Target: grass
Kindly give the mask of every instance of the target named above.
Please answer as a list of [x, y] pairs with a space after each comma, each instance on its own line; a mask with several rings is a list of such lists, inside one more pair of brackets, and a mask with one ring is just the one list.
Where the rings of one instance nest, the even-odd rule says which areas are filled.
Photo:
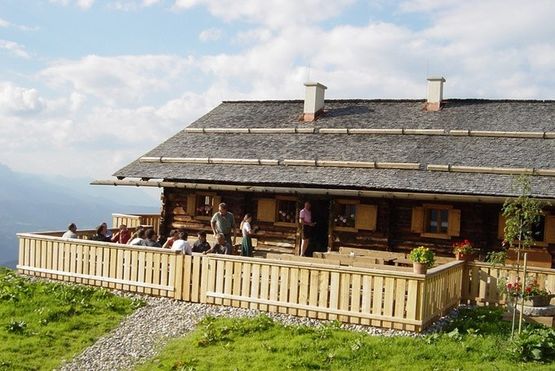
[[67, 284], [33, 281], [15, 274], [12, 270], [0, 268], [0, 369], [43, 370], [50, 370], [60, 365], [64, 358], [68, 360], [92, 343], [102, 335], [118, 325], [123, 317], [142, 305], [142, 302], [116, 296], [106, 290]]
[[265, 316], [249, 319], [217, 319], [208, 317], [188, 336], [170, 342], [160, 355], [138, 368], [142, 370], [282, 370], [286, 369], [305, 370], [315, 369], [334, 370], [526, 370], [555, 370], [555, 364], [523, 363], [514, 360], [508, 338], [510, 331], [509, 325], [501, 320], [501, 311], [477, 308], [477, 310], [467, 310], [443, 333], [420, 338], [397, 337], [386, 338], [341, 330], [336, 322], [319, 328], [300, 326], [286, 327]]

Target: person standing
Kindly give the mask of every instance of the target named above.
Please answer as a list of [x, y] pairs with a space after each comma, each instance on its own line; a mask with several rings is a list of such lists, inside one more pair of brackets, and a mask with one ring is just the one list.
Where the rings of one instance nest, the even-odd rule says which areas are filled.
[[310, 239], [312, 235], [313, 228], [315, 224], [312, 220], [311, 207], [310, 202], [306, 201], [304, 204], [304, 208], [300, 211], [299, 216], [300, 223], [302, 226], [302, 239], [300, 251], [300, 256], [305, 256], [306, 251], [308, 247]]
[[252, 237], [253, 231], [251, 227], [252, 218], [251, 214], [247, 213], [244, 217], [242, 223], [241, 221], [240, 227], [242, 235], [242, 241], [241, 256], [252, 256], [253, 254]]
[[[217, 238], [218, 234], [223, 234], [227, 243], [231, 246], [235, 245], [236, 239], [236, 227], [234, 217], [228, 210], [227, 204], [223, 203], [219, 203], [219, 211], [214, 214], [211, 220], [211, 226], [215, 237]], [[233, 244], [232, 241], [232, 234], [233, 236]]]

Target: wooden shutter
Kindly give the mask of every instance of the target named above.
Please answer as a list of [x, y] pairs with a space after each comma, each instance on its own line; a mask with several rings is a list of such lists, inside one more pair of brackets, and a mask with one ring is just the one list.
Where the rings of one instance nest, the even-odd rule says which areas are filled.
[[498, 216], [498, 225], [497, 238], [500, 240], [504, 240], [504, 234], [505, 222], [505, 218], [501, 212], [500, 212]]
[[355, 228], [359, 229], [375, 231], [376, 230], [377, 218], [377, 206], [375, 205], [358, 204], [356, 207]]
[[[219, 196], [213, 196], [212, 201], [212, 208], [213, 206], [212, 212], [214, 213], [218, 212], [219, 206], [219, 205], [222, 201], [221, 197]], [[229, 206], [228, 204], [228, 208], [229, 210]]]
[[267, 222], [275, 222], [276, 212], [276, 199], [259, 199], [257, 207], [257, 217], [258, 221]]
[[411, 232], [416, 233], [423, 233], [424, 231], [424, 208], [422, 207], [414, 207], [412, 210], [411, 228]]
[[544, 241], [547, 243], [551, 244], [555, 244], [555, 215], [546, 215], [545, 219], [544, 232]]
[[448, 235], [451, 236], [460, 236], [461, 211], [457, 209], [451, 209], [449, 210], [448, 219]]
[[186, 205], [187, 213], [188, 215], [193, 216], [195, 215], [196, 203], [196, 195], [194, 194], [189, 194], [187, 197], [187, 207]]

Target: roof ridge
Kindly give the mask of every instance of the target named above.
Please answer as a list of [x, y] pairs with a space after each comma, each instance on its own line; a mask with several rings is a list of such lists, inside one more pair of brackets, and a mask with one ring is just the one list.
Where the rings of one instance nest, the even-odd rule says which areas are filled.
[[[449, 98], [442, 101], [447, 104], [450, 102], [459, 102], [470, 103], [474, 102], [495, 103], [555, 103], [555, 99], [520, 99], [504, 98], [500, 99], [494, 98]], [[346, 98], [342, 99], [325, 99], [325, 102], [334, 103], [332, 102], [343, 103], [355, 103], [376, 102], [407, 103], [412, 102], [416, 103], [425, 101], [424, 98], [363, 98]], [[252, 100], [223, 100], [222, 104], [257, 103], [261, 104], [276, 103], [303, 103], [303, 99], [285, 99], [281, 100], [277, 99], [258, 100], [254, 99]]]

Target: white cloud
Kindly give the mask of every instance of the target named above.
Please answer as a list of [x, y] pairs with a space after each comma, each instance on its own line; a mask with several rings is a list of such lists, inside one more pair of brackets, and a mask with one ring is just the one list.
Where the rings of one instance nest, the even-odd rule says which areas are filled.
[[8, 82], [0, 82], [0, 112], [7, 114], [22, 114], [35, 113], [43, 109], [45, 105], [44, 99], [40, 97], [38, 91], [35, 89], [29, 89], [20, 87]]
[[170, 89], [176, 78], [185, 72], [188, 66], [192, 63], [192, 59], [163, 55], [122, 56], [114, 57], [104, 57], [91, 55], [78, 60], [71, 60], [59, 61], [40, 72], [40, 76], [46, 80], [51, 86], [58, 87], [68, 84], [80, 94], [91, 95], [110, 105], [133, 103], [138, 103], [145, 97], [161, 91]]
[[30, 27], [30, 26], [14, 24], [4, 19], [0, 18], [0, 28], [8, 28], [12, 27], [18, 29], [22, 31], [34, 31], [38, 30], [38, 27]]
[[277, 28], [286, 27], [293, 24], [299, 25], [308, 24], [330, 18], [337, 15], [348, 5], [354, 2], [354, 0], [298, 0], [294, 1], [272, 0], [258, 1], [260, 0], [175, 0], [174, 9], [189, 9], [196, 6], [206, 6], [210, 13], [227, 21], [238, 20], [246, 20], [255, 23], [265, 24], [273, 28]]
[[[48, 84], [56, 98], [43, 99], [36, 89], [20, 88], [13, 84], [0, 87], [0, 157], [15, 168], [64, 174], [76, 173], [99, 177], [106, 176], [162, 141], [208, 111], [222, 100], [243, 99], [301, 99], [309, 66], [311, 79], [320, 81], [328, 86], [327, 97], [335, 98], [424, 98], [426, 74], [444, 74], [447, 78], [446, 97], [527, 98], [552, 98], [555, 90], [555, 47], [551, 39], [555, 25], [548, 17], [555, 12], [552, 3], [539, 0], [523, 6], [513, 1], [444, 1], [418, 0], [402, 2], [397, 11], [417, 13], [427, 21], [417, 28], [386, 22], [373, 21], [360, 25], [319, 26], [317, 21], [332, 18], [348, 5], [350, 1], [328, 2], [305, 0], [296, 3], [271, 0], [264, 3], [252, 0], [240, 1], [180, 0], [174, 6], [184, 9], [204, 5], [214, 15], [226, 21], [251, 22], [253, 26], [234, 35], [233, 41], [242, 45], [237, 51], [194, 56], [162, 55], [87, 56], [76, 59], [53, 62], [33, 77], [36, 82]], [[137, 6], [148, 5], [137, 0]]]
[[143, 8], [147, 8], [160, 3], [162, 0], [122, 0], [120, 1], [113, 1], [109, 2], [108, 7], [111, 9], [122, 11], [135, 11]]
[[26, 51], [24, 46], [13, 41], [5, 40], [0, 39], [0, 49], [2, 49], [6, 51], [10, 54], [21, 58], [28, 59], [30, 58], [30, 54]]
[[203, 30], [199, 35], [199, 40], [203, 41], [204, 42], [215, 41], [219, 40], [222, 36], [222, 30], [221, 30], [217, 28], [208, 28], [210, 29]]
[[265, 28], [255, 28], [246, 31], [242, 31], [237, 33], [234, 38], [234, 41], [241, 44], [259, 43], [268, 41], [273, 35], [272, 30]]
[[75, 5], [81, 9], [84, 10], [91, 8], [95, 1], [96, 0], [49, 0], [51, 3], [64, 6]]

